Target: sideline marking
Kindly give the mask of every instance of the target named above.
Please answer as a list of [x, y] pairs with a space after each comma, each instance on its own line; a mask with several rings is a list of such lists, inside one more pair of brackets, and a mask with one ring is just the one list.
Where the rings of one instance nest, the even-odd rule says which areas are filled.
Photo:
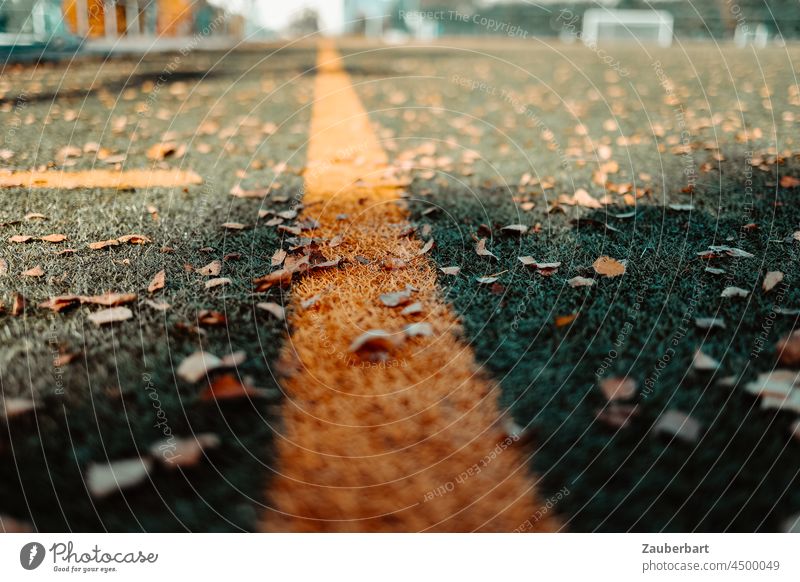
[[[268, 490], [269, 509], [263, 516], [264, 531], [514, 531], [555, 531], [559, 524], [551, 514], [534, 521], [534, 516], [544, 508], [523, 452], [498, 427], [497, 386], [478, 371], [470, 348], [457, 339], [458, 319], [438, 295], [435, 267], [426, 256], [416, 257], [423, 243], [397, 234], [409, 223], [386, 155], [332, 43], [320, 43], [305, 181], [304, 215], [321, 223], [314, 236], [330, 239], [343, 234], [342, 245], [324, 252], [341, 256], [348, 260], [345, 268], [311, 273], [292, 285], [290, 319], [292, 333], [282, 351], [281, 366], [286, 402], [282, 405], [283, 431], [277, 438], [277, 468]], [[409, 339], [381, 365], [364, 362], [347, 350], [352, 340], [371, 328], [399, 332], [406, 324], [425, 320], [433, 326], [433, 337]], [[406, 317], [379, 302], [379, 294], [404, 289], [408, 284], [418, 289], [411, 300], [423, 303], [424, 314]], [[406, 269], [386, 271], [381, 262], [391, 256], [408, 260]], [[313, 307], [302, 309], [302, 301], [320, 295]]]

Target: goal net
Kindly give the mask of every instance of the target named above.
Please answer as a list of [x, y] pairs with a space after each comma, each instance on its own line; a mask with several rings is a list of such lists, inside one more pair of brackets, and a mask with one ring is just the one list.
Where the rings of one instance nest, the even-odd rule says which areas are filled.
[[654, 43], [666, 47], [671, 45], [673, 36], [673, 16], [666, 11], [646, 10], [589, 9], [583, 15], [582, 41], [587, 44], [597, 44], [603, 41], [628, 41], [633, 40], [645, 43]]

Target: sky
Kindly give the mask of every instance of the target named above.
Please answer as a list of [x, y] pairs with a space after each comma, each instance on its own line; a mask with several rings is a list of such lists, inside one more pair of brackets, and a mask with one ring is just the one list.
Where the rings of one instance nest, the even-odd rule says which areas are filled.
[[322, 29], [331, 28], [332, 33], [341, 32], [343, 17], [343, 0], [213, 0], [214, 4], [226, 7], [233, 11], [248, 13], [253, 12], [260, 25], [265, 27], [278, 30], [283, 28], [291, 21], [292, 15], [297, 13], [310, 6], [316, 9], [320, 16], [320, 25]]

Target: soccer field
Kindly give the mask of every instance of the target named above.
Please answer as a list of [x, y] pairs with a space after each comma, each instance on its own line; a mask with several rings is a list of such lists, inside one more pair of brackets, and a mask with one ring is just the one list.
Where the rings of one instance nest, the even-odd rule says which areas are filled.
[[[0, 391], [0, 517], [3, 527], [49, 531], [785, 531], [800, 516], [800, 393], [794, 383], [800, 338], [775, 347], [797, 324], [800, 167], [796, 120], [800, 112], [796, 45], [754, 51], [709, 43], [657, 48], [615, 44], [602, 54], [585, 47], [540, 41], [474, 39], [396, 47], [345, 40], [323, 49], [310, 42], [152, 57], [8, 67], [0, 84], [0, 125], [5, 133], [0, 178]], [[107, 171], [149, 171], [151, 185], [98, 185]], [[193, 172], [195, 180], [157, 185], [154, 170]], [[78, 188], [32, 183], [31, 169], [39, 180], [74, 172]]]

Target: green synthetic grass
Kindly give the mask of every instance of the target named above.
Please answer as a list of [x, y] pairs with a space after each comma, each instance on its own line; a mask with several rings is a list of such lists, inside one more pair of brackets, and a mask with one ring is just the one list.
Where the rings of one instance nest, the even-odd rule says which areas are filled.
[[[798, 229], [797, 190], [779, 188], [776, 165], [766, 172], [750, 167], [751, 154], [773, 146], [773, 128], [780, 151], [794, 149], [795, 131], [781, 114], [797, 110], [790, 102], [793, 48], [756, 53], [698, 45], [646, 54], [640, 49], [613, 47], [612, 54], [632, 73], [626, 78], [614, 76], [584, 47], [470, 45], [351, 51], [348, 62], [356, 87], [382, 132], [386, 148], [398, 161], [423, 143], [436, 146], [424, 153], [440, 162], [433, 179], [417, 177], [408, 192], [410, 208], [420, 229], [431, 224], [436, 246], [431, 254], [438, 266], [462, 266], [459, 277], [439, 276], [446, 296], [463, 318], [466, 337], [480, 361], [502, 385], [502, 405], [535, 434], [534, 470], [542, 477], [543, 499], [568, 488], [556, 509], [571, 531], [746, 531], [779, 529], [786, 518], [800, 511], [800, 447], [787, 430], [797, 415], [760, 409], [758, 401], [744, 391], [743, 384], [776, 365], [774, 342], [796, 325], [796, 316], [778, 314], [776, 308], [800, 308], [798, 243], [785, 239]], [[608, 178], [616, 183], [634, 181], [653, 190], [638, 202], [635, 217], [615, 218], [635, 209], [618, 205], [595, 211], [565, 207], [566, 214], [546, 212], [558, 195], [583, 187], [598, 198], [605, 192], [591, 178], [601, 161], [575, 127], [584, 124], [594, 149], [608, 144], [621, 170]], [[597, 385], [603, 378], [626, 375], [638, 381], [640, 415], [618, 432], [594, 420], [605, 401]], [[687, 443], [656, 435], [652, 429], [662, 412], [675, 409], [689, 414], [704, 426], [698, 443]], [[626, 275], [617, 279], [597, 278], [594, 288], [570, 288], [566, 281], [577, 275], [593, 277], [592, 263], [602, 254], [629, 261]], [[659, 61], [690, 127], [691, 158], [671, 153], [669, 138], [682, 139], [677, 103], [669, 101], [652, 62]], [[750, 259], [720, 259], [712, 263], [727, 270], [723, 276], [706, 273], [697, 253], [715, 244], [742, 248], [756, 255]], [[549, 279], [524, 268], [516, 258], [527, 254], [543, 262], [563, 262]], [[690, 364], [697, 348], [722, 362], [717, 374], [695, 372]], [[519, 238], [504, 236], [498, 228], [511, 223], [541, 224], [541, 231]], [[771, 269], [785, 272], [785, 283], [766, 295], [761, 291], [762, 276]], [[498, 261], [475, 255], [475, 236], [487, 236]], [[694, 317], [724, 317], [726, 330], [696, 328]], [[543, 193], [539, 186], [516, 187], [523, 172], [554, 184]], [[748, 299], [720, 299], [720, 292], [729, 285], [752, 291]], [[696, 169], [695, 193], [681, 192], [687, 183], [686, 166]], [[475, 278], [503, 271], [496, 286], [478, 285]], [[800, 173], [796, 157], [779, 166], [781, 175]], [[514, 196], [530, 199], [536, 207], [525, 213], [512, 201]], [[557, 328], [555, 317], [577, 313], [573, 325]], [[459, 161], [468, 148], [483, 156], [472, 165]], [[432, 165], [420, 154], [411, 157], [419, 173]], [[666, 204], [695, 204], [691, 212], [667, 209]], [[484, 83], [477, 88], [461, 86], [454, 76]], [[714, 143], [725, 160], [718, 162], [704, 145]], [[697, 123], [717, 115], [734, 125]], [[620, 135], [642, 137], [639, 142], [619, 145]], [[718, 382], [729, 375], [740, 379], [732, 388]], [[607, 119], [617, 120], [620, 130], [604, 128]], [[514, 91], [520, 100], [510, 102], [502, 91]], [[591, 219], [575, 225], [571, 218]], [[758, 229], [741, 229], [753, 221]]]
[[[86, 317], [98, 308], [85, 306], [59, 314], [33, 308], [23, 317], [0, 315], [0, 388], [4, 397], [32, 398], [41, 406], [36, 412], [14, 420], [0, 429], [0, 513], [31, 522], [39, 531], [234, 531], [255, 529], [271, 461], [271, 443], [278, 420], [276, 405], [281, 396], [271, 370], [285, 333], [285, 324], [253, 306], [258, 301], [282, 301], [278, 291], [253, 297], [251, 279], [270, 271], [270, 258], [281, 236], [256, 217], [260, 209], [285, 210], [292, 202], [233, 199], [228, 192], [245, 169], [244, 188], [265, 187], [276, 179], [271, 167], [285, 161], [291, 170], [276, 178], [282, 185], [279, 194], [291, 197], [303, 181], [291, 168], [302, 168], [309, 115], [310, 79], [299, 75], [313, 62], [314, 50], [292, 51], [283, 59], [259, 61], [266, 54], [198, 55], [157, 57], [142, 64], [123, 60], [104, 64], [92, 61], [73, 64], [74, 75], [64, 75], [63, 65], [13, 71], [16, 91], [25, 90], [2, 114], [8, 123], [23, 122], [3, 143], [17, 154], [5, 166], [25, 168], [53, 160], [60, 147], [95, 141], [117, 153], [128, 152], [125, 168], [150, 167], [143, 153], [168, 130], [172, 140], [190, 147], [184, 159], [165, 162], [198, 172], [205, 182], [195, 187], [124, 192], [3, 189], [0, 223], [17, 222], [0, 227], [0, 254], [9, 264], [9, 275], [0, 278], [0, 297], [8, 304], [14, 292], [22, 293], [33, 306], [58, 293], [98, 294], [107, 291], [138, 293], [132, 320], [98, 329]], [[180, 439], [211, 431], [221, 443], [195, 466], [176, 470], [156, 466], [149, 482], [99, 500], [90, 497], [83, 480], [88, 465], [145, 455], [152, 444], [167, 437], [166, 430]], [[186, 356], [199, 349], [221, 356], [243, 349], [248, 359], [234, 372], [271, 391], [268, 399], [203, 402], [198, 398], [205, 384], [191, 385], [176, 377], [175, 371]], [[229, 286], [205, 290], [203, 277], [184, 266], [200, 267], [234, 252], [242, 257], [225, 261], [221, 275], [234, 280]], [[147, 235], [154, 243], [92, 251], [87, 243], [133, 233]], [[161, 269], [167, 270], [167, 287], [151, 297], [172, 305], [166, 313], [146, 306], [148, 281]], [[194, 329], [199, 309], [220, 310], [227, 318], [227, 326], [206, 327], [202, 337]], [[44, 243], [6, 244], [13, 234], [43, 235], [65, 233], [70, 240], [57, 245]], [[58, 349], [82, 354], [59, 371], [51, 363]], [[154, 82], [176, 62], [153, 100], [143, 88]], [[46, 277], [25, 280], [19, 272], [40, 264]], [[125, 132], [111, 132], [112, 121], [123, 115], [130, 120]], [[243, 231], [223, 231], [223, 222], [242, 222], [251, 227]], [[92, 168], [94, 155], [84, 154], [73, 169]], [[59, 114], [68, 109], [80, 110], [80, 120], [68, 122]], [[268, 122], [282, 128], [268, 139], [259, 129]], [[77, 92], [81, 80], [95, 78], [95, 90]], [[47, 221], [21, 221], [28, 211], [46, 215]], [[220, 129], [202, 134], [197, 128], [212, 119]], [[77, 248], [73, 256], [55, 256], [56, 249]], [[147, 207], [156, 206], [160, 221], [153, 221]], [[55, 111], [54, 120], [42, 127], [44, 116]], [[212, 146], [208, 153], [197, 151], [199, 142]], [[150, 110], [140, 116], [142, 103], [149, 103]], [[31, 113], [35, 124], [23, 123]], [[137, 140], [130, 138], [138, 122]]]
[[[535, 431], [537, 446], [533, 466], [542, 477], [546, 495], [567, 486], [570, 492], [557, 507], [572, 531], [745, 531], [777, 529], [784, 519], [800, 510], [798, 444], [788, 433], [795, 414], [761, 410], [756, 400], [744, 392], [743, 384], [775, 366], [774, 342], [796, 325], [796, 315], [775, 315], [775, 308], [800, 308], [798, 242], [782, 240], [798, 227], [792, 192], [780, 189], [776, 197], [760, 178], [752, 217], [761, 227], [742, 235], [742, 215], [730, 209], [713, 212], [716, 193], [697, 193], [695, 211], [685, 212], [641, 205], [634, 218], [616, 219], [612, 214], [630, 211], [622, 207], [589, 213], [587, 217], [615, 227], [618, 233], [593, 224], [570, 225], [566, 217], [554, 217], [542, 232], [517, 239], [496, 234], [488, 245], [501, 261], [476, 256], [470, 236], [484, 223], [496, 228], [520, 218], [503, 190], [473, 191], [474, 199], [457, 188], [447, 188], [413, 204], [419, 223], [432, 223], [436, 247], [432, 255], [439, 266], [461, 265], [459, 277], [440, 276], [447, 297], [461, 315], [477, 358], [502, 383], [502, 405], [509, 408], [519, 423]], [[596, 383], [605, 377], [628, 376], [639, 382], [641, 415], [618, 433], [593, 419], [605, 401]], [[658, 437], [650, 431], [661, 413], [672, 408], [688, 413], [703, 424], [703, 435], [695, 445]], [[593, 288], [570, 288], [566, 280], [577, 275], [593, 277], [592, 262], [602, 254], [629, 261], [625, 276], [614, 279], [597, 278]], [[708, 263], [695, 255], [712, 244], [728, 244], [754, 253], [755, 258], [714, 260], [728, 274], [714, 275], [703, 271]], [[552, 277], [544, 277], [521, 266], [516, 257], [525, 255], [563, 264]], [[690, 367], [697, 348], [722, 363], [717, 374], [699, 373]], [[786, 284], [765, 295], [759, 286], [767, 270], [783, 270]], [[703, 330], [693, 324], [696, 317], [723, 317], [728, 329]], [[752, 291], [748, 299], [721, 299], [720, 291], [731, 284]], [[507, 269], [496, 288], [478, 285], [475, 278]], [[723, 188], [730, 207], [739, 202], [735, 177]], [[579, 315], [571, 326], [557, 328], [553, 318], [574, 313]], [[418, 214], [433, 203], [447, 210], [424, 217]], [[725, 387], [717, 382], [730, 375], [741, 379], [736, 387]], [[786, 204], [775, 208], [776, 199]]]

